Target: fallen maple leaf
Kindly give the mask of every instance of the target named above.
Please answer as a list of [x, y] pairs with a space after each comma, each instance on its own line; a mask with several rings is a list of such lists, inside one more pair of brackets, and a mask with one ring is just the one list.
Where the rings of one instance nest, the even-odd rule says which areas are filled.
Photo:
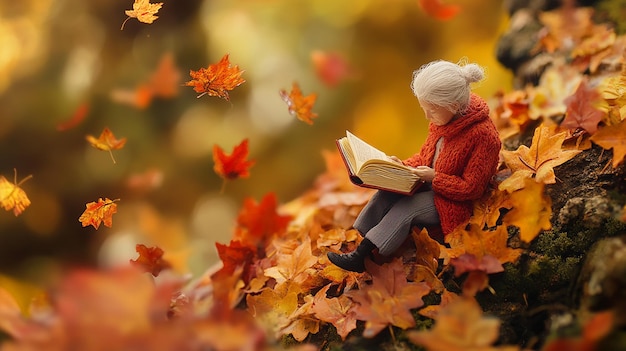
[[588, 86], [586, 80], [582, 80], [579, 85], [575, 93], [563, 101], [567, 107], [566, 113], [565, 117], [561, 123], [561, 127], [571, 130], [575, 130], [578, 128], [582, 128], [592, 135], [597, 131], [598, 123], [601, 122], [606, 113], [595, 107], [601, 99], [601, 96], [597, 89]]
[[313, 119], [318, 117], [317, 113], [312, 112], [312, 108], [318, 96], [314, 93], [304, 97], [298, 83], [294, 82], [292, 86], [292, 90], [288, 93], [285, 89], [280, 89], [279, 94], [286, 103], [290, 114], [296, 117], [300, 120], [310, 125], [313, 125]]
[[142, 244], [136, 244], [136, 250], [139, 255], [138, 259], [131, 259], [130, 263], [140, 268], [146, 272], [151, 273], [155, 278], [159, 275], [162, 270], [167, 269], [172, 267], [167, 261], [162, 258], [164, 253], [162, 249], [158, 247], [148, 247]]
[[520, 239], [528, 244], [543, 230], [549, 230], [552, 226], [550, 220], [552, 215], [551, 198], [544, 194], [544, 184], [535, 182], [530, 179], [527, 179], [522, 189], [511, 193], [510, 198], [511, 203], [514, 207], [503, 216], [503, 225], [510, 225], [517, 226], [520, 231]]
[[401, 257], [389, 263], [379, 266], [369, 260], [365, 262], [367, 271], [372, 275], [372, 284], [357, 290], [353, 290], [346, 293], [356, 303], [353, 308], [356, 319], [365, 321], [365, 329], [362, 335], [367, 338], [372, 338], [390, 324], [403, 329], [415, 326], [415, 320], [410, 310], [423, 306], [422, 297], [430, 292], [430, 288], [425, 282], [413, 283], [407, 281]]
[[226, 155], [223, 149], [217, 145], [214, 145], [213, 150], [214, 171], [224, 180], [222, 187], [222, 193], [227, 180], [233, 180], [239, 178], [245, 178], [249, 177], [249, 169], [255, 164], [255, 160], [246, 160], [249, 152], [248, 145], [248, 139], [244, 139], [240, 144], [234, 147], [232, 152], [230, 155]]
[[91, 135], [87, 135], [86, 138], [90, 145], [97, 149], [104, 151], [108, 151], [114, 164], [116, 162], [114, 156], [113, 158], [112, 150], [117, 150], [123, 148], [126, 142], [126, 138], [117, 139], [109, 128], [105, 127], [97, 139]]
[[309, 278], [311, 276], [315, 275], [315, 271], [310, 268], [317, 263], [318, 258], [312, 254], [311, 247], [311, 240], [307, 237], [303, 242], [290, 252], [279, 252], [277, 259], [276, 265], [265, 269], [264, 275], [275, 279], [278, 284], [288, 281], [303, 285]]
[[344, 341], [350, 332], [356, 328], [356, 320], [354, 312], [351, 308], [353, 304], [352, 300], [343, 294], [338, 297], [330, 298], [327, 297], [327, 293], [332, 284], [328, 284], [315, 294], [311, 309], [315, 316], [322, 321], [329, 323], [336, 327], [337, 333]]
[[135, 0], [133, 4], [133, 10], [126, 10], [125, 13], [128, 17], [124, 21], [121, 26], [120, 30], [123, 30], [125, 23], [131, 18], [137, 18], [141, 22], [145, 23], [150, 24], [159, 17], [155, 15], [161, 8], [164, 3], [150, 3], [149, 0]]
[[99, 198], [97, 202], [91, 202], [86, 204], [86, 208], [79, 218], [79, 220], [82, 224], [83, 227], [91, 225], [97, 230], [102, 222], [107, 227], [112, 227], [112, 215], [117, 212], [117, 206], [116, 202], [120, 200], [120, 199], [111, 200], [107, 198], [103, 199]]
[[21, 214], [31, 203], [24, 190], [20, 188], [23, 183], [32, 177], [32, 174], [24, 178], [18, 183], [17, 180], [17, 170], [14, 168], [14, 179], [13, 183], [9, 182], [4, 176], [0, 176], [0, 205], [7, 211], [13, 210], [14, 215], [17, 216]]
[[461, 7], [457, 5], [447, 5], [443, 4], [441, 0], [418, 0], [419, 7], [429, 16], [435, 19], [443, 21], [452, 19], [461, 11]]
[[248, 243], [253, 246], [259, 248], [260, 244], [264, 249], [264, 244], [271, 235], [284, 233], [293, 216], [279, 214], [277, 211], [277, 199], [275, 193], [267, 193], [258, 204], [254, 199], [248, 198], [244, 199], [243, 206], [237, 217], [237, 227], [233, 239]]
[[472, 297], [454, 298], [437, 312], [437, 318], [433, 327], [429, 330], [419, 331], [412, 330], [407, 332], [407, 336], [412, 343], [423, 346], [429, 351], [463, 351], [467, 350], [478, 351], [508, 351], [519, 350], [518, 346], [490, 346], [498, 340], [501, 321], [494, 317], [485, 317], [478, 303]]
[[551, 128], [541, 125], [535, 129], [535, 131], [530, 148], [522, 144], [516, 151], [503, 150], [501, 153], [506, 164], [513, 172], [511, 176], [500, 183], [499, 189], [512, 192], [523, 187], [525, 178], [533, 178], [537, 183], [551, 184], [556, 182], [556, 179], [553, 168], [569, 160], [582, 151], [580, 150], [563, 150], [562, 145], [568, 133], [564, 132], [554, 134]]
[[192, 86], [195, 91], [201, 94], [196, 97], [201, 98], [203, 95], [216, 96], [224, 99], [230, 102], [228, 90], [232, 90], [246, 81], [241, 76], [244, 72], [237, 65], [231, 66], [228, 53], [222, 57], [222, 59], [216, 64], [211, 64], [206, 68], [201, 68], [197, 71], [190, 70], [191, 80], [185, 83], [185, 86]]
[[612, 165], [615, 169], [623, 160], [626, 155], [626, 119], [618, 124], [614, 125], [605, 126], [598, 130], [590, 139], [593, 142], [606, 150], [612, 149], [613, 151]]

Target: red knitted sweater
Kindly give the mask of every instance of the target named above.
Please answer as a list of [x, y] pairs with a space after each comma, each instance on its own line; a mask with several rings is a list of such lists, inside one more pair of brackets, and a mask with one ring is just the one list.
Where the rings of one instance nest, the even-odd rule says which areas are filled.
[[465, 114], [443, 126], [429, 124], [429, 133], [424, 144], [418, 153], [405, 160], [405, 164], [414, 167], [423, 165], [432, 167], [437, 141], [443, 137], [443, 143], [434, 166], [435, 176], [432, 182], [432, 188], [434, 192], [434, 202], [440, 217], [442, 230], [445, 235], [466, 221], [471, 217], [473, 209], [473, 201], [481, 197], [485, 191], [498, 166], [501, 143], [497, 130], [489, 115], [489, 108], [486, 102], [477, 95], [472, 94], [469, 106]]

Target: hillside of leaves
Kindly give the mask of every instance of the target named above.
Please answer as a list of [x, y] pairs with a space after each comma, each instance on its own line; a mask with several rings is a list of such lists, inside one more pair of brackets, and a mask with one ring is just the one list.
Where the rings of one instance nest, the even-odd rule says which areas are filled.
[[[293, 350], [510, 350], [575, 351], [624, 349], [626, 320], [618, 300], [587, 304], [580, 297], [591, 295], [579, 275], [592, 245], [605, 238], [623, 238], [626, 233], [625, 195], [626, 117], [626, 37], [607, 24], [593, 22], [591, 8], [564, 7], [539, 14], [544, 27], [534, 49], [552, 59], [540, 72], [537, 83], [493, 96], [492, 114], [504, 143], [499, 171], [491, 191], [477, 203], [471, 221], [447, 236], [443, 244], [432, 239], [425, 230], [415, 229], [395, 256], [366, 261], [366, 273], [344, 272], [326, 259], [327, 251], [352, 251], [362, 239], [350, 226], [373, 192], [354, 186], [348, 179], [343, 162], [336, 152], [323, 151], [326, 169], [303, 195], [281, 204], [274, 193], [243, 201], [230, 241], [216, 244], [221, 263], [194, 278], [173, 271], [161, 248], [137, 244], [137, 257], [126, 266], [108, 270], [73, 269], [40, 294], [24, 311], [10, 293], [0, 287], [0, 329], [4, 333], [0, 350]], [[246, 82], [226, 53], [220, 61], [191, 72], [185, 85], [200, 95], [230, 101], [229, 92]], [[242, 178], [248, 178], [255, 161], [249, 158], [246, 138], [230, 152], [216, 145], [213, 150], [214, 170], [223, 180], [223, 189]], [[30, 177], [16, 172], [12, 180], [0, 176], [0, 205], [17, 217], [30, 206], [26, 190]], [[314, 125], [316, 93], [304, 94], [296, 82], [290, 89], [277, 92], [291, 114], [306, 124]], [[120, 199], [99, 198], [86, 204], [78, 219], [82, 226], [112, 227]], [[99, 136], [88, 135], [86, 143], [112, 156], [123, 149], [126, 139], [105, 128]], [[161, 6], [138, 0], [127, 16], [149, 24], [156, 20]], [[437, 16], [453, 16], [459, 10], [434, 1], [420, 1], [422, 7]], [[148, 83], [131, 96], [136, 104], [168, 90]], [[80, 124], [83, 114], [79, 112], [60, 129]]]

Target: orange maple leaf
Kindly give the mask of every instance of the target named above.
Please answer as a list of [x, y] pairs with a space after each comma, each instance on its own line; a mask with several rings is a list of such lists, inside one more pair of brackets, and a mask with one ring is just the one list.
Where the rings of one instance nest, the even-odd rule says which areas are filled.
[[254, 261], [256, 253], [256, 248], [242, 242], [233, 240], [227, 245], [216, 243], [216, 248], [219, 256], [222, 262], [222, 268], [214, 274], [219, 275], [232, 275], [238, 269], [242, 267], [241, 276], [245, 284], [249, 283], [252, 277], [252, 264]]
[[244, 199], [243, 206], [237, 218], [237, 227], [233, 239], [248, 243], [253, 246], [259, 248], [259, 244], [264, 246], [266, 240], [272, 235], [277, 234], [282, 234], [293, 217], [289, 215], [282, 215], [277, 212], [277, 199], [275, 193], [267, 193], [258, 204], [253, 199], [249, 198]]
[[407, 332], [408, 339], [415, 344], [423, 346], [430, 351], [460, 351], [465, 350], [516, 351], [520, 348], [516, 346], [490, 346], [498, 340], [501, 321], [494, 317], [485, 317], [479, 304], [472, 297], [454, 298], [437, 312], [437, 318], [434, 325], [431, 329], [420, 331], [412, 330]]
[[598, 130], [590, 139], [591, 141], [600, 146], [605, 150], [612, 149], [613, 151], [612, 165], [615, 169], [623, 160], [626, 155], [626, 119], [618, 124], [614, 125], [605, 126]]
[[123, 30], [125, 23], [131, 18], [137, 18], [141, 22], [145, 23], [150, 24], [159, 17], [155, 15], [161, 8], [164, 3], [150, 3], [149, 0], [135, 0], [133, 4], [133, 10], [126, 10], [125, 13], [128, 17], [124, 21], [121, 26], [120, 30]]
[[32, 177], [32, 175], [27, 176], [18, 183], [17, 180], [17, 170], [14, 168], [14, 179], [13, 183], [9, 182], [4, 176], [0, 176], [0, 205], [7, 211], [13, 210], [14, 215], [17, 216], [21, 214], [31, 203], [24, 190], [20, 188], [23, 183]]
[[499, 190], [505, 190], [512, 192], [523, 187], [525, 179], [531, 178], [540, 183], [551, 184], [556, 182], [556, 177], [553, 168], [569, 160], [582, 151], [580, 150], [563, 150], [562, 145], [568, 133], [564, 132], [554, 134], [551, 128], [541, 125], [535, 129], [535, 131], [530, 148], [522, 144], [516, 151], [503, 150], [501, 153], [507, 166], [512, 170], [513, 174], [499, 185]]
[[309, 277], [316, 275], [314, 270], [310, 268], [317, 263], [318, 257], [312, 254], [310, 238], [306, 237], [296, 248], [287, 252], [281, 251], [278, 252], [276, 265], [268, 268], [264, 270], [264, 275], [275, 279], [278, 284], [288, 281], [296, 283], [304, 286]]
[[342, 339], [345, 340], [347, 336], [352, 330], [356, 329], [356, 320], [354, 312], [351, 308], [353, 304], [352, 300], [345, 295], [340, 295], [339, 297], [329, 298], [327, 297], [327, 293], [332, 284], [328, 284], [321, 289], [315, 294], [311, 308], [311, 309], [317, 319], [325, 322], [330, 323], [336, 327], [337, 332]]
[[79, 220], [82, 224], [83, 228], [91, 224], [96, 230], [102, 222], [107, 227], [112, 227], [112, 215], [117, 212], [117, 206], [116, 202], [120, 200], [120, 199], [111, 200], [107, 198], [103, 199], [99, 198], [97, 202], [91, 202], [86, 204], [86, 208], [79, 218]]
[[313, 119], [318, 117], [317, 113], [312, 112], [312, 109], [317, 97], [318, 96], [314, 93], [304, 97], [298, 83], [294, 82], [292, 86], [292, 90], [288, 93], [286, 90], [282, 89], [279, 91], [280, 97], [287, 103], [289, 113], [307, 124], [312, 125], [313, 123]]
[[564, 103], [566, 104], [567, 108], [565, 117], [561, 123], [561, 127], [571, 130], [575, 130], [580, 127], [592, 135], [597, 131], [598, 124], [606, 114], [594, 106], [599, 103], [601, 96], [597, 89], [588, 86], [586, 80], [582, 80], [579, 85], [575, 93], [569, 97], [565, 99]]
[[232, 90], [246, 81], [241, 76], [244, 72], [237, 65], [231, 66], [228, 53], [222, 57], [222, 59], [216, 64], [211, 64], [206, 68], [201, 68], [197, 71], [190, 70], [191, 80], [185, 83], [185, 86], [192, 86], [195, 91], [201, 94], [196, 97], [200, 98], [204, 95], [215, 96], [225, 99], [226, 101], [230, 101], [228, 90]]
[[419, 7], [429, 16], [435, 19], [443, 21], [452, 19], [461, 11], [461, 7], [457, 5], [447, 5], [443, 4], [441, 0], [418, 0]]
[[116, 162], [114, 156], [113, 158], [112, 150], [117, 150], [123, 148], [126, 142], [126, 138], [117, 139], [109, 128], [105, 127], [97, 139], [92, 135], [87, 135], [86, 138], [90, 145], [97, 149], [104, 151], [108, 151], [114, 164]]
[[346, 293], [356, 303], [353, 307], [355, 318], [365, 321], [364, 337], [369, 338], [376, 336], [379, 332], [390, 324], [405, 329], [415, 326], [415, 320], [410, 310], [424, 305], [422, 297], [430, 292], [430, 287], [425, 283], [416, 283], [408, 282], [401, 257], [389, 263], [379, 266], [369, 260], [365, 262], [367, 270], [372, 276], [372, 284], [357, 290], [353, 290]]
[[112, 100], [116, 102], [130, 105], [139, 109], [144, 109], [149, 106], [154, 98], [161, 98], [166, 99], [175, 97], [178, 93], [181, 74], [175, 63], [173, 53], [165, 53], [161, 58], [155, 70], [146, 81], [139, 84], [134, 90], [120, 89], [113, 90], [110, 95]]
[[139, 255], [138, 259], [134, 259], [129, 260], [131, 264], [141, 268], [144, 271], [150, 273], [155, 277], [159, 275], [162, 270], [171, 268], [170, 263], [163, 259], [164, 253], [162, 249], [156, 246], [154, 247], [148, 247], [142, 244], [136, 244], [136, 250]]

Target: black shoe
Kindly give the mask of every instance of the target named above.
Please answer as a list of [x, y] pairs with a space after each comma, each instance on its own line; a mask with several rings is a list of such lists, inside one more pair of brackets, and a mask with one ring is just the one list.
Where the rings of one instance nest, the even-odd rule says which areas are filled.
[[349, 253], [341, 254], [330, 252], [327, 253], [327, 256], [332, 263], [341, 268], [349, 271], [356, 272], [360, 273], [365, 271], [365, 266], [364, 261], [367, 256], [369, 256], [376, 247], [369, 239], [365, 238], [361, 242], [355, 251]]
[[357, 272], [361, 273], [365, 271], [365, 267], [364, 262], [365, 257], [355, 250], [355, 251], [348, 253], [343, 254], [339, 254], [334, 252], [328, 252], [327, 256], [332, 263], [341, 268], [348, 271]]

